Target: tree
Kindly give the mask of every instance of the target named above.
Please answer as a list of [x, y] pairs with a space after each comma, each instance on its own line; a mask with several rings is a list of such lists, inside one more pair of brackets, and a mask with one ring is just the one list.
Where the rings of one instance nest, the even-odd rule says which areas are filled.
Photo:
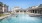
[[40, 4], [39, 7], [42, 7], [42, 4]]
[[3, 6], [3, 4], [4, 3], [0, 2], [0, 6]]

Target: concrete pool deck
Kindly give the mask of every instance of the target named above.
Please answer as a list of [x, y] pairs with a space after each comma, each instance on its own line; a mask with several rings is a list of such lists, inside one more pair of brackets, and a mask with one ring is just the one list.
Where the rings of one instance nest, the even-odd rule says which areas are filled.
[[28, 14], [30, 16], [42, 16], [42, 14], [32, 13], [29, 12], [25, 13], [14, 13], [17, 14]]
[[28, 16], [37, 17], [35, 16], [39, 17], [37, 16], [42, 16], [42, 14], [32, 13], [28, 13], [30, 12], [26, 13], [30, 15]]
[[[31, 13], [27, 12], [29, 13], [15, 13], [18, 14], [28, 14], [28, 15], [33, 17], [36, 16], [42, 16], [42, 14], [37, 14]], [[0, 19], [3, 19], [11, 15], [12, 16], [12, 15], [17, 16], [15, 14], [11, 14], [13, 15], [10, 14], [8, 15], [7, 15], [0, 17]]]
[[1, 19], [3, 19], [11, 15], [6, 15], [1, 17], [0, 18]]

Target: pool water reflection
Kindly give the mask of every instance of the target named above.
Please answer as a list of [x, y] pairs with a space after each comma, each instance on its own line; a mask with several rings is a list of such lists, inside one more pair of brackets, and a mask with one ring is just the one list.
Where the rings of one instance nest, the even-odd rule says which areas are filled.
[[14, 16], [3, 19], [0, 23], [42, 23], [42, 18], [38, 17], [30, 17], [29, 15], [25, 14], [17, 14], [17, 16], [15, 18]]

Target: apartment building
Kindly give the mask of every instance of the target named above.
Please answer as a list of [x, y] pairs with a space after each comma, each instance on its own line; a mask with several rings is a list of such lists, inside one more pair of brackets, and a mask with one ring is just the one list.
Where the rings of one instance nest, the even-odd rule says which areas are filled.
[[8, 12], [8, 6], [7, 5], [2, 3], [1, 1], [0, 4], [0, 13]]

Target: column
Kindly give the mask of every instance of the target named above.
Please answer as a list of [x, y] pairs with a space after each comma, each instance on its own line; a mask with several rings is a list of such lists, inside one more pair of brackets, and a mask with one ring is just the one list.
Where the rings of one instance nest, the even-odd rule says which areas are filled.
[[39, 10], [39, 15], [40, 13], [40, 8]]
[[23, 13], [25, 13], [24, 10]]
[[38, 14], [38, 9], [37, 12]]
[[20, 11], [19, 12], [20, 14]]
[[26, 12], [27, 14], [27, 9]]
[[3, 11], [4, 13], [4, 4], [2, 9]]
[[16, 13], [16, 11], [14, 10], [15, 15]]

